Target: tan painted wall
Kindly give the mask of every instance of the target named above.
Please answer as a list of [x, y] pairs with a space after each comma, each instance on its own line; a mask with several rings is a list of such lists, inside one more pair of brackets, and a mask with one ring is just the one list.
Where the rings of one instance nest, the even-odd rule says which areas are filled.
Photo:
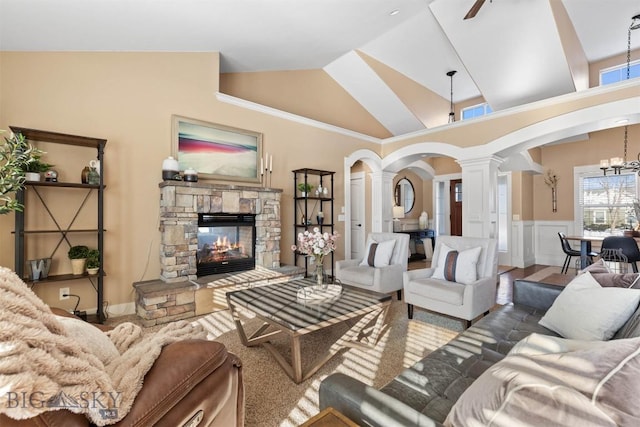
[[[283, 189], [282, 202], [282, 262], [290, 264], [294, 260], [289, 248], [293, 241], [293, 192], [292, 169], [307, 167], [336, 171], [334, 194], [337, 212], [344, 203], [342, 158], [358, 149], [375, 147], [355, 139], [218, 102], [215, 97], [218, 86], [219, 54], [209, 53], [35, 53], [1, 52], [2, 70], [0, 77], [0, 129], [14, 125], [108, 139], [105, 155], [105, 223], [107, 231], [105, 239], [105, 298], [111, 305], [133, 301], [132, 282], [159, 278], [159, 231], [158, 233], [159, 188], [162, 160], [171, 154], [171, 115], [175, 114], [260, 132], [264, 134], [264, 149], [273, 155], [274, 170], [272, 187]], [[72, 291], [82, 295], [81, 309], [95, 307], [95, 294], [87, 282], [75, 281], [33, 288], [50, 304], [73, 308], [71, 300], [64, 304], [58, 301], [58, 288], [68, 284]], [[63, 176], [79, 180], [79, 173], [88, 160], [47, 146], [47, 156]], [[0, 265], [13, 267], [13, 215], [0, 216]], [[60, 197], [53, 201], [53, 209], [70, 210], [67, 197]], [[42, 210], [28, 212], [29, 217], [44, 218], [46, 214]], [[65, 253], [57, 262], [69, 269]], [[337, 230], [343, 235], [344, 223], [337, 223]], [[336, 259], [343, 259], [342, 249], [338, 249]]]
[[447, 157], [433, 157], [428, 159], [428, 161], [435, 170], [436, 175], [443, 175], [448, 174], [461, 173], [461, 168], [459, 164], [453, 158]]
[[385, 128], [349, 94], [339, 85], [323, 70], [299, 70], [295, 71], [278, 71], [243, 73], [224, 73], [220, 75], [220, 91], [233, 96], [334, 125], [372, 136], [383, 138], [391, 136], [390, 132]]

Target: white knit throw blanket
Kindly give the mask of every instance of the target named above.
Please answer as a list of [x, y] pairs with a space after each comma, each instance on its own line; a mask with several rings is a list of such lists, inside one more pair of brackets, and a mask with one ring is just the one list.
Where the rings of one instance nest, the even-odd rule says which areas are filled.
[[152, 366], [164, 346], [172, 342], [189, 338], [206, 339], [206, 334], [202, 328], [184, 321], [171, 323], [156, 333], [145, 335], [137, 325], [126, 323], [120, 325], [108, 334], [121, 355], [105, 365], [72, 337], [66, 335], [64, 328], [46, 304], [35, 295], [13, 271], [0, 266], [0, 412], [14, 419], [30, 418], [46, 411], [66, 409], [76, 413], [84, 413], [95, 425], [102, 426], [118, 422], [129, 412], [136, 396], [142, 386], [144, 376]]

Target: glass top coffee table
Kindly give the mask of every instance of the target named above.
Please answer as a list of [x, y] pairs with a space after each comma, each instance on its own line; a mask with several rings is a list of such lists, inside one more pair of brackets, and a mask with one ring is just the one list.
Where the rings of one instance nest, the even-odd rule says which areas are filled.
[[[304, 287], [316, 285], [312, 280], [302, 279], [281, 284], [271, 285], [228, 292], [226, 296], [229, 308], [237, 328], [240, 339], [245, 346], [262, 345], [268, 350], [292, 380], [297, 383], [306, 380], [342, 349], [349, 347], [371, 347], [376, 344], [385, 322], [391, 299], [390, 295], [368, 291], [344, 285], [342, 291], [338, 296], [318, 302], [307, 302], [298, 298], [298, 290]], [[325, 353], [315, 360], [305, 373], [302, 372], [302, 358], [300, 344], [300, 338], [305, 335], [358, 317], [362, 317]], [[290, 337], [291, 351], [291, 363], [268, 341], [273, 337], [284, 333]], [[251, 335], [247, 335], [240, 314], [241, 309], [248, 310], [264, 322]]]

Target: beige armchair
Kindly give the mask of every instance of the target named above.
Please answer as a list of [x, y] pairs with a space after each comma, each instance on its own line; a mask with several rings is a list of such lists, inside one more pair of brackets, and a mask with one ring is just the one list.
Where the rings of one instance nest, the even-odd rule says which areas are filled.
[[368, 255], [369, 243], [372, 240], [378, 243], [395, 240], [395, 244], [389, 261], [389, 265], [377, 267], [366, 265], [362, 265], [363, 259], [353, 260], [345, 260], [336, 262], [336, 277], [341, 283], [354, 286], [361, 288], [383, 293], [389, 293], [397, 290], [398, 301], [400, 300], [403, 287], [403, 279], [402, 274], [407, 271], [408, 258], [409, 254], [409, 235], [401, 233], [370, 233], [367, 240], [367, 253], [365, 257]]
[[[465, 320], [467, 327], [471, 325], [471, 321], [483, 313], [487, 314], [490, 308], [495, 305], [497, 284], [497, 243], [495, 239], [452, 236], [438, 236], [432, 259], [432, 268], [408, 271], [403, 274], [405, 301], [408, 305], [408, 317], [412, 319], [414, 305], [421, 308]], [[446, 256], [449, 252], [444, 245], [460, 253], [457, 261], [456, 282], [437, 277], [443, 274], [447, 277], [451, 278], [449, 273], [456, 265], [452, 258], [447, 262]], [[469, 266], [474, 264], [472, 258], [477, 255], [476, 272], [471, 271]], [[478, 255], [477, 248], [481, 248]]]

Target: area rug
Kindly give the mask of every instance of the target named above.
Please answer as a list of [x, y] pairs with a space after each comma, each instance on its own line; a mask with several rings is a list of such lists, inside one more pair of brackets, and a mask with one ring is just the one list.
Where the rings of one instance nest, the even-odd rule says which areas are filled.
[[[435, 349], [448, 342], [463, 330], [463, 322], [416, 309], [412, 320], [407, 319], [406, 304], [393, 300], [388, 316], [388, 324], [376, 346], [366, 350], [348, 349], [335, 356], [309, 379], [299, 384], [293, 382], [265, 349], [261, 347], [246, 347], [241, 344], [233, 321], [227, 310], [212, 313], [194, 321], [204, 326], [209, 333], [209, 338], [224, 343], [228, 350], [239, 356], [243, 365], [246, 405], [246, 426], [297, 426], [319, 412], [318, 391], [321, 380], [335, 372], [343, 372], [379, 389], [405, 368], [410, 366]], [[321, 330], [302, 338], [301, 343], [303, 361], [310, 364], [315, 356], [321, 354], [347, 330], [348, 325], [337, 325], [326, 330]], [[275, 339], [272, 343], [288, 356], [289, 340], [285, 337]], [[248, 328], [261, 324], [256, 318], [247, 320]]]

